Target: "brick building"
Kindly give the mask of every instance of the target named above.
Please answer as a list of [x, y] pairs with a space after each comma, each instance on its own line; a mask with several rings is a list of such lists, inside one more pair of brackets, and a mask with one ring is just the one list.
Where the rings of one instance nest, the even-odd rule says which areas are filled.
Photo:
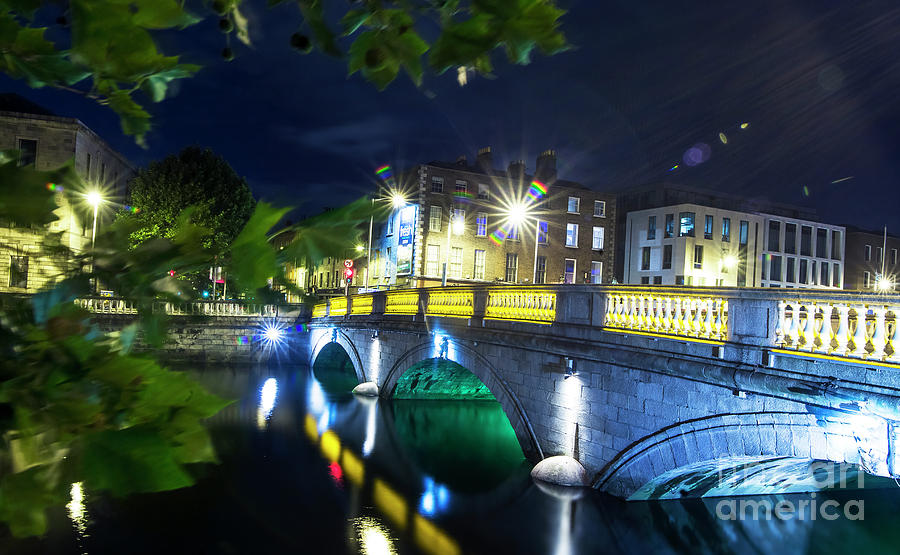
[[877, 277], [881, 275], [883, 266], [888, 290], [897, 290], [897, 282], [900, 275], [900, 260], [897, 255], [900, 250], [900, 238], [887, 234], [885, 250], [885, 238], [884, 231], [878, 232], [848, 228], [846, 242], [846, 274], [844, 284], [845, 289], [864, 291], [875, 289]]
[[[0, 150], [20, 150], [22, 164], [33, 164], [38, 171], [54, 169], [74, 158], [76, 170], [89, 186], [102, 191], [105, 197], [113, 201], [125, 199], [126, 185], [134, 170], [130, 163], [77, 118], [60, 117], [18, 95], [4, 94], [0, 96]], [[50, 254], [47, 229], [33, 229], [17, 226], [15, 222], [2, 221], [0, 227], [0, 292], [32, 293], [46, 287], [64, 274], [70, 262], [68, 257]], [[58, 219], [50, 225], [49, 231], [59, 233], [60, 245], [77, 252], [85, 248], [90, 242], [92, 219], [92, 209], [75, 200], [74, 192], [68, 191], [56, 197]]]
[[[502, 283], [608, 283], [612, 278], [615, 210], [615, 195], [594, 191], [578, 183], [557, 178], [557, 152], [547, 150], [537, 158], [534, 174], [528, 174], [523, 161], [512, 162], [505, 171], [494, 169], [490, 146], [480, 150], [473, 166], [462, 156], [455, 162], [434, 162], [418, 165], [393, 177], [388, 186], [402, 194], [407, 202], [405, 207], [395, 209], [386, 223], [376, 223], [373, 233], [369, 287], [432, 286], [441, 284], [445, 264], [448, 284], [497, 282]], [[509, 215], [517, 206], [526, 217], [519, 226], [511, 225]], [[528, 196], [536, 180], [547, 192], [536, 200]], [[364, 274], [361, 270], [357, 284], [364, 287]]]

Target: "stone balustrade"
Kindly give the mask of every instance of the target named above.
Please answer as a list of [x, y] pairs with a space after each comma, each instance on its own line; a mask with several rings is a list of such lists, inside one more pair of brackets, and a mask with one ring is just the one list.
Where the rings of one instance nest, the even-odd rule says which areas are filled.
[[[259, 317], [278, 317], [278, 306], [267, 304], [247, 304], [230, 301], [193, 301], [182, 303], [164, 302], [153, 302], [152, 309], [154, 313], [162, 313], [173, 316]], [[96, 314], [127, 315], [134, 315], [138, 313], [137, 307], [131, 302], [123, 299], [110, 297], [86, 297], [76, 299], [74, 303], [87, 311]]]
[[475, 286], [398, 290], [332, 298], [330, 309], [324, 302], [314, 307], [313, 318], [334, 317], [339, 318], [374, 317], [385, 315], [417, 317], [449, 317], [520, 322], [556, 326], [587, 326], [613, 331], [685, 340], [743, 344], [801, 356], [827, 356], [892, 364], [900, 364], [900, 328], [897, 317], [900, 313], [900, 295], [883, 295], [811, 290], [681, 287], [615, 285], [489, 286]]

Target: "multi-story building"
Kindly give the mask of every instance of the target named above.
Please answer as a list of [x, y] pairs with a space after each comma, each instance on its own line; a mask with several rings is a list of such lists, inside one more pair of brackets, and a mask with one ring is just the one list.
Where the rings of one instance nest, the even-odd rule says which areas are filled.
[[532, 283], [606, 283], [612, 279], [615, 209], [615, 197], [557, 177], [557, 157], [555, 151], [547, 151], [538, 156], [534, 175], [528, 174], [523, 161], [512, 162], [506, 171], [494, 169], [490, 146], [480, 150], [474, 166], [461, 157], [454, 163], [435, 162], [419, 165], [394, 177], [393, 188], [405, 198], [406, 204], [395, 209], [386, 223], [375, 223], [368, 287], [403, 286], [417, 287], [439, 285], [444, 277], [451, 284], [495, 282], [527, 284]]
[[845, 227], [771, 214], [746, 212], [685, 203], [627, 213], [624, 245], [624, 282], [631, 284], [812, 288], [842, 288], [843, 279]]
[[846, 240], [846, 267], [844, 288], [863, 291], [876, 289], [876, 283], [883, 270], [884, 282], [878, 281], [879, 289], [884, 290], [898, 290], [897, 282], [900, 277], [900, 260], [898, 260], [898, 251], [900, 251], [900, 238], [888, 234], [885, 238], [885, 233], [872, 232], [848, 228]]
[[[125, 199], [127, 182], [133, 173], [131, 164], [78, 119], [57, 116], [17, 95], [0, 95], [0, 150], [19, 150], [21, 165], [32, 165], [39, 170], [54, 169], [73, 159], [77, 171], [90, 187], [99, 189], [108, 200]], [[59, 240], [62, 246], [77, 253], [90, 243], [92, 228], [92, 209], [85, 204], [76, 201], [72, 191], [55, 195], [58, 207], [55, 211], [58, 218], [48, 229], [59, 236], [48, 235], [47, 229], [33, 229], [20, 226], [13, 221], [0, 221], [0, 292], [32, 293], [49, 285], [64, 275], [70, 264], [69, 257], [56, 254], [47, 242]], [[107, 210], [100, 213], [101, 220]]]

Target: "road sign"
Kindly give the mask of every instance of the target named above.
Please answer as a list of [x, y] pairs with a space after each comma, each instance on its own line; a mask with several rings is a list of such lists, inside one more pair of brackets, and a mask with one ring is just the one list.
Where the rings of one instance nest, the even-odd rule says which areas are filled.
[[346, 259], [344, 262], [344, 266], [347, 268], [352, 268], [353, 266], [353, 260], [349, 259]]

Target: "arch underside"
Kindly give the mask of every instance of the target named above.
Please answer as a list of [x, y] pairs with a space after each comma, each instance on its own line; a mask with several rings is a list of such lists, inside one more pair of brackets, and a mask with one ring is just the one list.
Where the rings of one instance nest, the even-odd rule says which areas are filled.
[[314, 341], [310, 350], [310, 357], [308, 363], [310, 369], [314, 368], [317, 360], [323, 349], [330, 344], [335, 344], [340, 346], [347, 355], [352, 364], [358, 383], [366, 382], [366, 376], [362, 362], [360, 357], [358, 351], [348, 336], [340, 330], [334, 329], [330, 332], [324, 329], [319, 329], [319, 335]]

